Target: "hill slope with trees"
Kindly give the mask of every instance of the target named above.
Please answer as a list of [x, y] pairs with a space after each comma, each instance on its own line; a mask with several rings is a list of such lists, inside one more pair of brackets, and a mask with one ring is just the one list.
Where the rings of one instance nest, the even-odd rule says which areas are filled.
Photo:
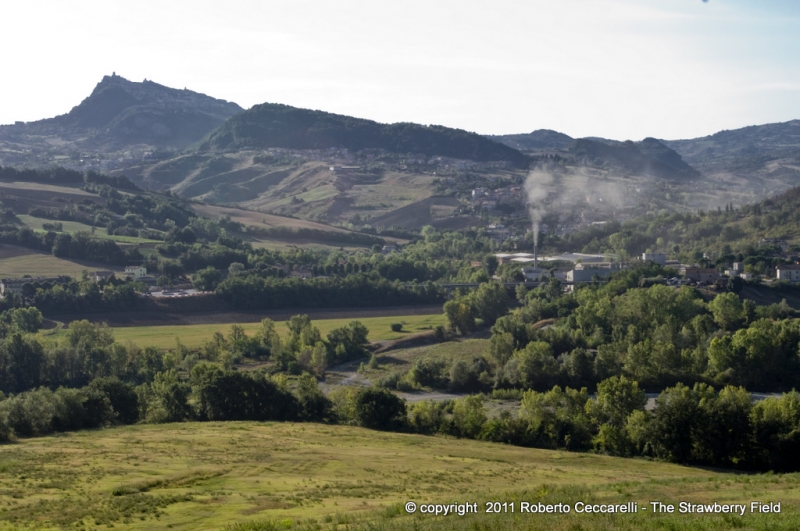
[[103, 78], [88, 97], [66, 114], [33, 122], [0, 126], [0, 154], [6, 163], [14, 163], [21, 153], [27, 153], [24, 162], [37, 161], [36, 154], [67, 155], [83, 151], [110, 153], [143, 146], [155, 149], [182, 149], [196, 141], [243, 109], [236, 104], [184, 89], [170, 88], [148, 80], [138, 83], [113, 74]]
[[252, 148], [268, 148], [311, 149], [344, 148], [354, 151], [366, 149], [380, 149], [394, 153], [411, 153], [429, 156], [441, 156], [478, 161], [507, 161], [519, 167], [527, 166], [527, 158], [517, 150], [470, 132], [436, 125], [426, 126], [410, 123], [383, 124], [370, 120], [270, 103], [264, 103], [232, 118], [202, 141], [199, 145], [200, 151]]

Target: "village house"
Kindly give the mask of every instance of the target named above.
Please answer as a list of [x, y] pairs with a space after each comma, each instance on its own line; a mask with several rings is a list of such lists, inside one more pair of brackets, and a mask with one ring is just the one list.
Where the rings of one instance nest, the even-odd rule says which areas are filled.
[[595, 276], [604, 279], [608, 277], [613, 273], [619, 271], [624, 268], [624, 264], [613, 262], [607, 262], [603, 263], [578, 263], [573, 270], [566, 272], [566, 280], [569, 282], [588, 282], [593, 280]]
[[0, 298], [4, 298], [10, 294], [22, 295], [22, 289], [25, 284], [46, 284], [44, 283], [53, 284], [62, 283], [66, 281], [68, 277], [38, 277], [34, 278], [30, 277], [23, 277], [19, 278], [8, 278], [0, 279]]
[[124, 276], [127, 278], [131, 278], [135, 280], [141, 279], [143, 277], [147, 276], [147, 271], [146, 267], [142, 266], [125, 266]]
[[784, 280], [792, 282], [800, 282], [800, 265], [796, 264], [792, 264], [788, 265], [778, 265], [776, 269], [776, 276], [778, 280]]
[[686, 280], [690, 280], [699, 283], [712, 283], [717, 279], [721, 277], [717, 269], [711, 268], [687, 267], [681, 269], [681, 273]]
[[652, 261], [662, 266], [666, 265], [667, 257], [665, 253], [643, 253], [641, 257], [642, 261]]

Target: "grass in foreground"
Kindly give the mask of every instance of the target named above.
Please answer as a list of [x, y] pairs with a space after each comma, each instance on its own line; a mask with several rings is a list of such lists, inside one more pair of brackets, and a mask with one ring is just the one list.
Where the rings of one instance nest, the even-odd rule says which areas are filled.
[[[216, 324], [160, 326], [122, 327], [113, 329], [115, 339], [120, 342], [131, 341], [142, 347], [151, 345], [164, 350], [176, 347], [176, 339], [180, 339], [181, 343], [190, 348], [200, 347], [205, 340], [210, 340], [216, 331], [226, 335], [230, 332], [232, 324]], [[398, 339], [412, 334], [430, 330], [438, 325], [444, 325], [446, 321], [444, 314], [416, 315], [401, 316], [313, 320], [313, 325], [318, 327], [323, 337], [332, 330], [346, 325], [353, 320], [360, 320], [369, 330], [369, 339], [373, 341]], [[255, 333], [260, 327], [260, 323], [239, 323], [248, 335]], [[289, 333], [284, 320], [276, 323], [276, 330], [284, 336]], [[64, 338], [66, 331], [59, 332], [46, 336], [47, 340], [58, 340]], [[403, 331], [394, 333], [389, 326], [393, 323], [403, 323]]]
[[[366, 529], [367, 520], [378, 529], [550, 529], [554, 530], [635, 529], [796, 529], [800, 521], [800, 478], [796, 475], [740, 475], [639, 460], [629, 460], [596, 455], [529, 449], [483, 442], [370, 431], [355, 427], [308, 424], [231, 422], [132, 426], [92, 432], [80, 432], [27, 440], [0, 447], [0, 529], [139, 529], [214, 530], [237, 524], [239, 530], [298, 528], [337, 529], [337, 523], [351, 522], [349, 529]], [[420, 514], [408, 517], [402, 507], [409, 499], [419, 503], [502, 501], [623, 503], [632, 500], [642, 505], [658, 500], [673, 503], [677, 501], [747, 503], [751, 500], [781, 501], [782, 515], [736, 517], [685, 515], [654, 516], [648, 512], [621, 516], [501, 514], [438, 518]], [[268, 521], [284, 523], [279, 526], [243, 523]]]

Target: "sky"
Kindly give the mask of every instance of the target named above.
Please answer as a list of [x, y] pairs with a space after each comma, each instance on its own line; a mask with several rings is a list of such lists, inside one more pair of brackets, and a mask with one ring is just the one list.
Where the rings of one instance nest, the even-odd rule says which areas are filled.
[[259, 103], [274, 102], [382, 121], [447, 125], [484, 134], [526, 133], [536, 129], [553, 129], [575, 137], [592, 136], [637, 140], [649, 136], [667, 139], [692, 138], [723, 130], [800, 118], [800, 2], [793, 0], [443, 0], [378, 2], [353, 0], [158, 1], [142, 0], [135, 2], [31, 0], [0, 5], [3, 28], [0, 32], [0, 124], [41, 119], [65, 113], [87, 96], [102, 77], [113, 72], [133, 81], [151, 80], [174, 88], [186, 88], [248, 107]]

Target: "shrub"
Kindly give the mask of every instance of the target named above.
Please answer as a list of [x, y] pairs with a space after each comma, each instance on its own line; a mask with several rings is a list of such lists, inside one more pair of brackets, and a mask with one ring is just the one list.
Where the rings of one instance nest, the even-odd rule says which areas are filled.
[[406, 408], [405, 401], [386, 389], [373, 387], [360, 390], [354, 398], [354, 407], [355, 417], [360, 425], [368, 428], [388, 431], [401, 429], [406, 424]]
[[391, 326], [391, 330], [394, 332], [398, 332], [402, 331], [403, 325], [402, 323], [393, 323], [389, 326]]

